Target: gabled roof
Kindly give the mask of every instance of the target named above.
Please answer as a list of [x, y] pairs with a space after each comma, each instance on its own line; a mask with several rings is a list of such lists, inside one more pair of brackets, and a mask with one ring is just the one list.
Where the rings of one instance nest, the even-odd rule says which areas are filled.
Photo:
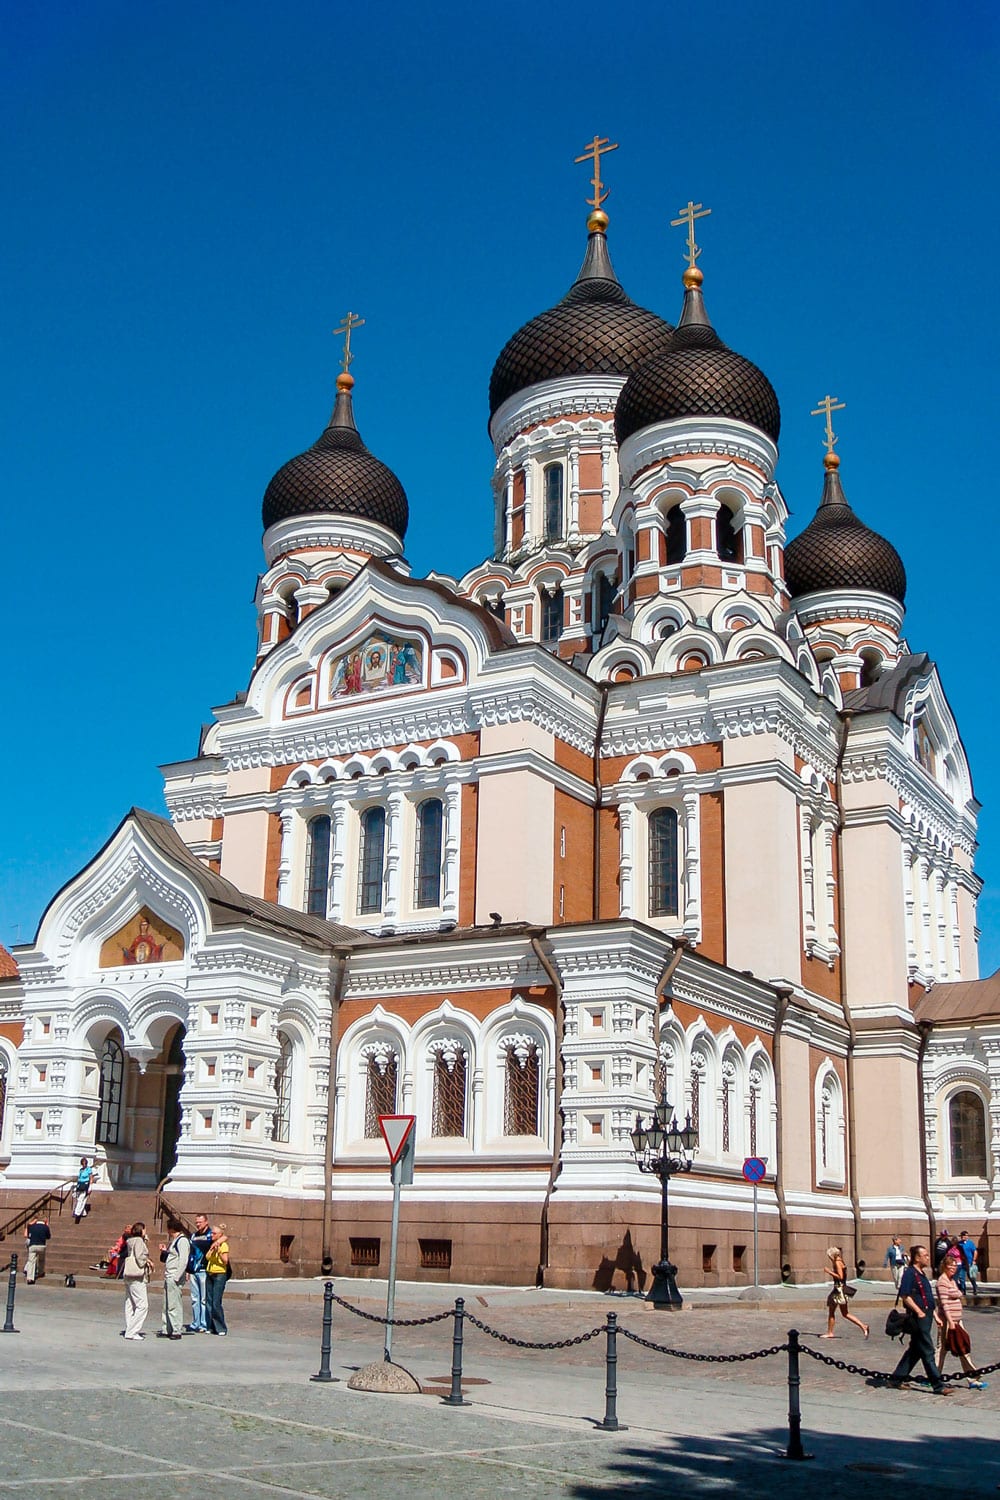
[[917, 1002], [914, 1013], [916, 1021], [936, 1024], [991, 1019], [1000, 1020], [1000, 969], [987, 978], [937, 984]]
[[902, 720], [907, 696], [914, 681], [925, 675], [932, 664], [926, 652], [902, 656], [891, 670], [881, 675], [871, 685], [847, 691], [844, 695], [844, 708], [854, 713], [890, 711]]
[[12, 954], [0, 944], [0, 980], [17, 978], [19, 974], [18, 965]]

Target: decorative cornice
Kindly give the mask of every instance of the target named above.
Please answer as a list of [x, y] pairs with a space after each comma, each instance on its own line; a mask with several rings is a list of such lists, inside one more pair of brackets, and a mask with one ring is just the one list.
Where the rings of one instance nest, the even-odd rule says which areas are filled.
[[902, 627], [905, 608], [890, 596], [872, 591], [838, 590], [824, 590], [801, 596], [793, 601], [792, 606], [804, 627], [842, 619], [855, 619], [861, 621], [882, 623], [898, 635]]
[[756, 428], [732, 419], [699, 417], [677, 419], [647, 427], [629, 437], [618, 452], [623, 483], [631, 487], [639, 473], [655, 464], [680, 456], [694, 455], [725, 456], [752, 464], [763, 473], [765, 485], [772, 481], [777, 460], [777, 446]]
[[345, 551], [356, 554], [359, 568], [369, 555], [383, 559], [394, 558], [400, 551], [400, 538], [387, 527], [361, 518], [331, 513], [288, 518], [273, 525], [264, 534], [263, 547], [268, 570], [283, 556], [299, 549], [327, 548], [341, 553]]
[[602, 424], [613, 438], [613, 418], [619, 395], [625, 383], [625, 377], [593, 374], [539, 382], [512, 395], [499, 407], [490, 424], [491, 436], [498, 456], [508, 443], [527, 428], [561, 418], [605, 416], [609, 420]]

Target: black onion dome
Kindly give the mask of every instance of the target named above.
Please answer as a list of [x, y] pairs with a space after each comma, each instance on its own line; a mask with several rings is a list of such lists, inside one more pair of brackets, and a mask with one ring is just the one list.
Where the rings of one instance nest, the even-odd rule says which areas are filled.
[[667, 350], [642, 366], [627, 382], [617, 403], [615, 425], [619, 446], [635, 432], [664, 421], [685, 417], [725, 417], [751, 424], [777, 443], [780, 430], [780, 407], [772, 385], [760, 369], [724, 344], [709, 322], [700, 291], [700, 272], [699, 283], [688, 284], [682, 317]]
[[631, 301], [619, 282], [612, 267], [603, 228], [591, 228], [584, 263], [570, 291], [556, 306], [532, 319], [510, 338], [495, 362], [489, 390], [490, 418], [509, 397], [541, 381], [580, 374], [603, 374], [627, 376], [668, 345], [672, 332], [671, 324]]
[[801, 533], [786, 545], [784, 554], [786, 580], [792, 598], [823, 590], [869, 590], [888, 595], [903, 605], [906, 588], [905, 570], [898, 553], [891, 543], [862, 523], [846, 499], [840, 482], [835, 454], [828, 459], [822, 502], [813, 519]]
[[265, 530], [279, 521], [321, 513], [353, 516], [383, 525], [403, 540], [408, 522], [407, 496], [397, 476], [368, 450], [355, 427], [351, 394], [353, 378], [341, 375], [338, 380], [338, 393], [330, 424], [314, 445], [282, 466], [268, 484], [263, 500], [262, 517]]

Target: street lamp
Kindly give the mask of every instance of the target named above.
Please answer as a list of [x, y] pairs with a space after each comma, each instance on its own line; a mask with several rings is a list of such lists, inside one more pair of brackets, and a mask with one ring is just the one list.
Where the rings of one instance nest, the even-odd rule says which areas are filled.
[[668, 1192], [671, 1175], [691, 1170], [693, 1155], [698, 1145], [698, 1131], [688, 1114], [684, 1127], [679, 1126], [671, 1104], [663, 1097], [646, 1126], [637, 1114], [635, 1128], [630, 1135], [637, 1164], [640, 1171], [654, 1174], [659, 1178], [661, 1187], [661, 1228], [659, 1261], [653, 1268], [653, 1281], [646, 1299], [659, 1309], [680, 1309], [683, 1301], [676, 1284], [676, 1266], [670, 1262], [668, 1247]]

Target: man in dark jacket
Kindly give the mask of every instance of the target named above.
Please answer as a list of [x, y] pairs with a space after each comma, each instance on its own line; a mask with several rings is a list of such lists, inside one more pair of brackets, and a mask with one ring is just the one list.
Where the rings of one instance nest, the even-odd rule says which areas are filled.
[[913, 1323], [909, 1344], [889, 1379], [891, 1384], [898, 1385], [907, 1379], [918, 1361], [922, 1362], [934, 1394], [939, 1395], [949, 1394], [935, 1360], [933, 1341], [933, 1332], [935, 1325], [941, 1326], [941, 1316], [935, 1305], [934, 1292], [926, 1273], [930, 1263], [929, 1252], [925, 1246], [915, 1245], [911, 1248], [910, 1262], [904, 1271], [900, 1282], [899, 1293], [903, 1306], [911, 1315]]
[[26, 1228], [25, 1233], [27, 1252], [25, 1267], [25, 1279], [30, 1284], [34, 1283], [37, 1277], [44, 1276], [45, 1252], [51, 1233], [47, 1220], [39, 1217], [31, 1221]]

